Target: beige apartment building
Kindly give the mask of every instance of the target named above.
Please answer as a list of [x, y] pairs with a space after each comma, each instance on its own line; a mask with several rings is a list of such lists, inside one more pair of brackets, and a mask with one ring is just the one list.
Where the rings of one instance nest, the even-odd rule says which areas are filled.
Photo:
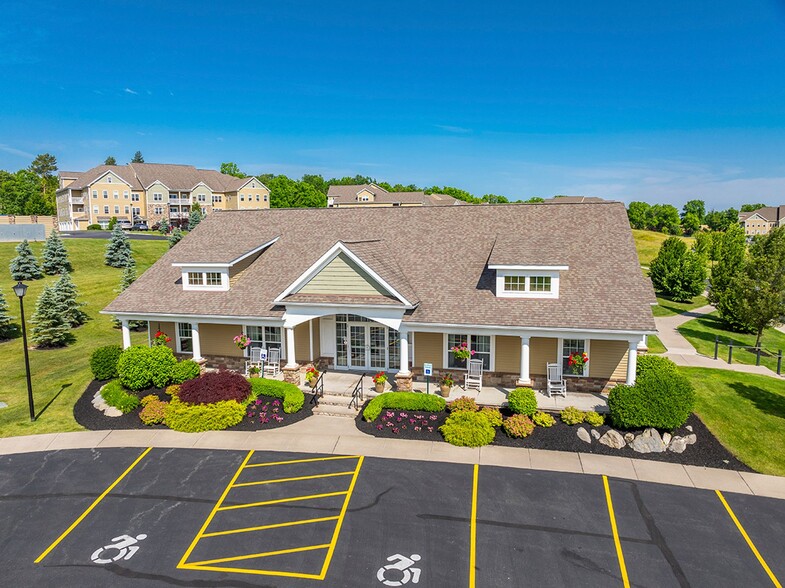
[[771, 230], [785, 224], [785, 205], [781, 205], [777, 207], [765, 207], [749, 212], [743, 212], [739, 214], [739, 223], [745, 231], [745, 234], [749, 236], [768, 234]]
[[422, 191], [412, 192], [390, 192], [375, 184], [364, 184], [360, 185], [329, 185], [327, 196], [327, 208], [346, 208], [401, 207], [438, 206], [447, 206], [465, 203], [451, 196], [443, 194], [426, 194]]
[[189, 165], [140, 163], [113, 166], [101, 165], [84, 172], [59, 172], [60, 183], [56, 198], [59, 230], [85, 230], [89, 224], [98, 224], [105, 228], [113, 218], [130, 221], [143, 220], [152, 225], [166, 218], [173, 226], [187, 223], [192, 203], [198, 203], [205, 215], [217, 210], [265, 209], [270, 207], [270, 190], [256, 177], [238, 178], [212, 170], [199, 169]]

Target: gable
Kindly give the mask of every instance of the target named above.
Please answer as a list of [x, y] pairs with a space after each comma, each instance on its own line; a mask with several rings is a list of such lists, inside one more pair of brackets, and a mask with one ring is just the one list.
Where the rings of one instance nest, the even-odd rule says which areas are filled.
[[118, 184], [130, 187], [130, 184], [111, 171], [108, 171], [94, 180], [90, 185], [93, 186], [100, 184], [112, 184], [116, 185]]
[[343, 252], [341, 252], [302, 287], [297, 291], [301, 293], [318, 294], [369, 295], [377, 295], [390, 296], [387, 292], [372, 278]]
[[367, 189], [363, 189], [357, 193], [357, 201], [368, 201], [373, 202], [375, 198], [375, 194]]

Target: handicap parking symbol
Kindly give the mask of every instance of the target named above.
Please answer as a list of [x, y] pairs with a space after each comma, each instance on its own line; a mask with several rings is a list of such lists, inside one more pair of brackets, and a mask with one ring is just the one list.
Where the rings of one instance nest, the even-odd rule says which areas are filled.
[[[141, 534], [134, 537], [125, 534], [112, 539], [113, 543], [106, 545], [95, 550], [91, 557], [92, 562], [98, 564], [106, 564], [123, 560], [130, 560], [139, 549], [138, 542], [147, 538], [147, 534]], [[117, 552], [113, 557], [108, 557], [113, 550]]]
[[421, 560], [420, 554], [412, 554], [409, 558], [400, 554], [396, 554], [386, 558], [390, 563], [381, 567], [377, 572], [377, 579], [386, 586], [397, 587], [408, 583], [417, 584], [420, 578], [421, 569], [412, 567], [417, 562]]

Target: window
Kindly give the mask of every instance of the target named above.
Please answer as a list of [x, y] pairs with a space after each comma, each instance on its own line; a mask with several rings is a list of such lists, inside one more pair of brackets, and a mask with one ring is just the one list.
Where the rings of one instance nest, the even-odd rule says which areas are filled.
[[98, 195], [97, 190], [93, 190], [92, 193], [93, 198], [97, 198]]
[[584, 369], [582, 374], [574, 374], [568, 364], [568, 361], [571, 354], [576, 353], [588, 353], [588, 341], [581, 339], [564, 339], [562, 342], [562, 351], [561, 355], [562, 361], [563, 374], [567, 376], [588, 376], [588, 364], [584, 365]]
[[222, 196], [220, 195], [212, 195], [212, 202], [214, 203], [218, 202], [222, 202]]
[[178, 352], [184, 353], [193, 352], [193, 337], [192, 326], [188, 323], [177, 323], [177, 348]]
[[529, 278], [530, 284], [529, 290], [532, 292], [551, 292], [551, 276], [532, 276]]
[[199, 286], [203, 285], [203, 274], [200, 272], [188, 272], [188, 281], [189, 285]]
[[256, 202], [260, 202], [260, 195], [257, 194], [255, 198], [256, 198]]
[[268, 200], [268, 195], [265, 194], [264, 197], [264, 201], [267, 202]]
[[131, 199], [132, 201], [136, 202], [140, 201], [140, 195], [138, 194], [132, 194]]
[[141, 209], [138, 207], [133, 207], [132, 209], [132, 213], [134, 216], [135, 217], [140, 216], [141, 212]]
[[114, 214], [119, 214], [120, 208], [118, 205], [115, 205], [114, 208]]
[[162, 202], [163, 200], [163, 194], [161, 193], [153, 193], [153, 200], [157, 202]]
[[447, 339], [447, 362], [448, 368], [455, 369], [466, 369], [467, 361], [455, 358], [450, 350], [452, 347], [459, 346], [465, 343], [470, 350], [474, 351], [473, 359], [480, 359], [483, 363], [483, 370], [490, 371], [491, 361], [491, 336], [483, 335], [448, 334]]
[[221, 272], [205, 272], [197, 271], [195, 272], [187, 272], [187, 282], [189, 286], [204, 287], [221, 287], [223, 284]]
[[104, 199], [108, 199], [108, 192], [107, 190], [103, 190], [102, 193]]
[[173, 200], [177, 199], [178, 195], [177, 193], [170, 192], [169, 195], [169, 200]]
[[162, 215], [163, 213], [163, 207], [159, 206], [156, 206], [154, 209], [154, 214], [158, 215]]
[[129, 197], [129, 193], [126, 189], [125, 191], [124, 189], [123, 194], [124, 199], [128, 199]]
[[222, 286], [222, 276], [220, 272], [206, 272], [206, 286]]
[[110, 175], [111, 176], [107, 176], [107, 183], [112, 183], [112, 176]]
[[128, 215], [130, 212], [130, 207], [126, 205], [124, 208], [124, 214]]
[[240, 194], [240, 201], [245, 201], [245, 196], [242, 194]]
[[252, 182], [252, 188], [255, 188], [255, 182]]
[[198, 201], [201, 202], [206, 202], [206, 195], [202, 194], [199, 194], [197, 197]]
[[119, 191], [115, 190], [113, 192], [113, 197], [114, 199], [118, 199], [119, 197]]
[[526, 278], [523, 276], [511, 275], [513, 276], [504, 276], [504, 290], [508, 292], [517, 291], [526, 291], [525, 284]]
[[93, 212], [94, 214], [98, 214], [99, 212], [99, 206], [94, 206], [93, 208]]
[[262, 347], [268, 349], [268, 353], [271, 348], [276, 348], [280, 350], [282, 359], [283, 359], [284, 351], [282, 343], [282, 329], [278, 327], [245, 326], [245, 332], [251, 341], [251, 343], [245, 352], [246, 356], [250, 354], [250, 347]]

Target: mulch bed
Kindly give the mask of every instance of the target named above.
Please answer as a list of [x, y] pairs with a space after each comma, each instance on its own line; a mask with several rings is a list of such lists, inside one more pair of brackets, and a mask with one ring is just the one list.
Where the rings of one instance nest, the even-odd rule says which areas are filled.
[[[556, 422], [551, 428], [538, 427], [528, 438], [518, 439], [508, 437], [501, 427], [497, 428], [493, 445], [587, 453], [652, 460], [689, 465], [754, 472], [748, 466], [740, 461], [723, 446], [696, 415], [692, 414], [685, 425], [672, 433], [684, 437], [691, 432], [685, 427], [690, 426], [697, 437], [696, 443], [688, 446], [684, 452], [680, 454], [668, 451], [660, 453], [639, 453], [627, 446], [619, 450], [608, 447], [593, 439], [590, 445], [577, 437], [577, 427], [592, 428], [586, 424], [570, 426], [565, 424], [555, 414]], [[357, 428], [362, 432], [376, 437], [409, 439], [445, 442], [438, 428], [447, 418], [448, 412], [431, 413], [416, 411], [383, 410], [375, 422], [365, 422], [362, 418], [362, 410], [356, 419]], [[604, 425], [595, 429], [602, 435], [612, 427]], [[513, 414], [506, 408], [501, 411], [505, 418]], [[641, 433], [642, 429], [619, 432]]]
[[[139, 418], [140, 407], [119, 417], [108, 417], [92, 405], [92, 401], [95, 394], [106, 382], [93, 380], [82, 395], [74, 405], [74, 416], [76, 421], [85, 428], [91, 430], [154, 429], [168, 429], [165, 424], [153, 425], [145, 425]], [[288, 414], [283, 412], [283, 401], [272, 397], [262, 396], [258, 398], [259, 404], [252, 402], [242, 421], [236, 425], [225, 430], [234, 431], [250, 431], [265, 430], [287, 426], [300, 421], [312, 415], [311, 395], [306, 393], [304, 407], [296, 413]], [[138, 393], [140, 398], [152, 394], [158, 396], [160, 400], [168, 401], [172, 398], [165, 393], [164, 389], [150, 389]], [[272, 412], [275, 407], [281, 409], [276, 413]], [[273, 405], [277, 399], [280, 405]], [[260, 413], [265, 413], [265, 417], [260, 417]], [[282, 418], [280, 421], [272, 415]]]

